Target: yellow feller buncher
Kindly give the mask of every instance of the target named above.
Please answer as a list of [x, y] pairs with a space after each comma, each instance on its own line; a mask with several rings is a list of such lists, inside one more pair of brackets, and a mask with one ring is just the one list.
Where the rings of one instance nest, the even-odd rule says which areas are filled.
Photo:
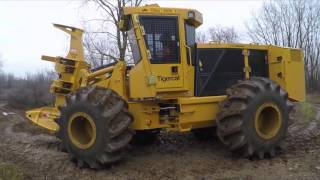
[[155, 140], [161, 128], [170, 131], [186, 132], [191, 131], [198, 139], [208, 139], [216, 133], [220, 139], [232, 153], [246, 157], [254, 157], [262, 159], [266, 157], [273, 157], [279, 150], [287, 132], [289, 117], [292, 106], [291, 101], [305, 101], [305, 87], [303, 53], [298, 49], [286, 48], [268, 45], [246, 44], [225, 44], [221, 43], [195, 44], [195, 29], [202, 24], [202, 14], [192, 9], [162, 8], [157, 5], [148, 5], [141, 7], [125, 7], [122, 11], [122, 19], [119, 23], [119, 28], [127, 34], [131, 48], [134, 65], [129, 67], [123, 59], [95, 70], [85, 61], [82, 40], [83, 31], [77, 28], [55, 24], [54, 26], [71, 35], [71, 44], [69, 54], [65, 57], [55, 57], [43, 56], [41, 59], [54, 62], [59, 78], [53, 82], [50, 91], [56, 95], [55, 107], [44, 107], [28, 111], [26, 115], [31, 121], [55, 133], [62, 142], [63, 147], [79, 165], [94, 168], [98, 168], [121, 160], [126, 152], [126, 148], [132, 139], [140, 143], [150, 143]]

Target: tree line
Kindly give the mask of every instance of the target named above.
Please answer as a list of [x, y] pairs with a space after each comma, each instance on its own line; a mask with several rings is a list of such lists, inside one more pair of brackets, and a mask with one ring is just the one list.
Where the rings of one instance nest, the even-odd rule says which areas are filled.
[[49, 88], [53, 80], [56, 76], [54, 72], [50, 71], [43, 71], [31, 74], [27, 74], [23, 77], [18, 77], [11, 73], [5, 73], [0, 69], [0, 100], [6, 100], [11, 106], [24, 108], [27, 107], [36, 107], [48, 105], [52, 105], [54, 96], [49, 92]]

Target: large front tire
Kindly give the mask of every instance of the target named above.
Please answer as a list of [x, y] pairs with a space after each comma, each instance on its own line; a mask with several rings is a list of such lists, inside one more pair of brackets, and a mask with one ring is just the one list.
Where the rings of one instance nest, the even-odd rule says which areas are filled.
[[80, 167], [89, 166], [90, 168], [97, 169], [116, 162], [123, 158], [126, 148], [132, 137], [132, 133], [129, 127], [133, 120], [127, 109], [128, 107], [125, 101], [120, 98], [115, 92], [109, 89], [105, 89], [92, 87], [89, 87], [78, 90], [73, 96], [68, 97], [66, 106], [61, 108], [61, 116], [58, 120], [59, 128], [58, 136], [62, 141], [63, 146]]
[[257, 157], [261, 159], [268, 157], [273, 157], [280, 148], [283, 141], [286, 135], [288, 127], [289, 114], [292, 108], [292, 104], [288, 101], [288, 94], [276, 83], [266, 78], [251, 78], [248, 80], [242, 81], [227, 90], [227, 97], [225, 101], [221, 103], [221, 111], [218, 115], [217, 120], [217, 133], [222, 142], [234, 153], [246, 157]]

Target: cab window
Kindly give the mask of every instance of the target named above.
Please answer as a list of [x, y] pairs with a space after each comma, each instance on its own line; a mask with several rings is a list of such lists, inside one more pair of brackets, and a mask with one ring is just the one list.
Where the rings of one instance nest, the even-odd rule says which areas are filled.
[[179, 41], [178, 30], [177, 17], [168, 17], [146, 16], [140, 16], [140, 24], [144, 27], [145, 33], [145, 42], [147, 47], [151, 54], [151, 63], [154, 64], [180, 63], [179, 48]]
[[132, 22], [131, 18], [129, 21], [130, 23], [129, 22], [128, 38], [130, 46], [132, 52], [132, 56], [135, 64], [138, 64], [141, 60], [140, 50], [138, 44], [136, 36]]
[[[189, 59], [191, 58], [192, 65], [194, 65], [196, 57], [196, 51], [195, 34], [195, 29], [194, 25], [192, 25], [187, 22], [185, 22], [186, 45], [191, 49], [187, 49], [187, 55], [188, 61], [187, 61], [189, 64]], [[190, 55], [191, 53], [191, 57], [189, 57]], [[192, 52], [189, 52], [190, 51]]]

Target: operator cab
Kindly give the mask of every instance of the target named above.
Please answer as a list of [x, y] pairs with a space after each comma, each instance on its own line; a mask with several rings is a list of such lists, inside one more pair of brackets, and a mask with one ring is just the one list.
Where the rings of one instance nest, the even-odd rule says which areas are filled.
[[141, 7], [124, 7], [123, 12], [122, 19], [120, 23], [120, 29], [127, 32], [130, 45], [135, 66], [129, 71], [130, 95], [131, 98], [143, 98], [147, 97], [154, 98], [170, 98], [169, 95], [175, 93], [175, 97], [180, 94], [183, 96], [192, 96], [194, 93], [194, 68], [192, 65], [195, 60], [195, 52], [196, 48], [195, 39], [195, 29], [202, 24], [202, 16], [198, 11], [190, 9], [161, 8], [157, 5], [149, 5]]

